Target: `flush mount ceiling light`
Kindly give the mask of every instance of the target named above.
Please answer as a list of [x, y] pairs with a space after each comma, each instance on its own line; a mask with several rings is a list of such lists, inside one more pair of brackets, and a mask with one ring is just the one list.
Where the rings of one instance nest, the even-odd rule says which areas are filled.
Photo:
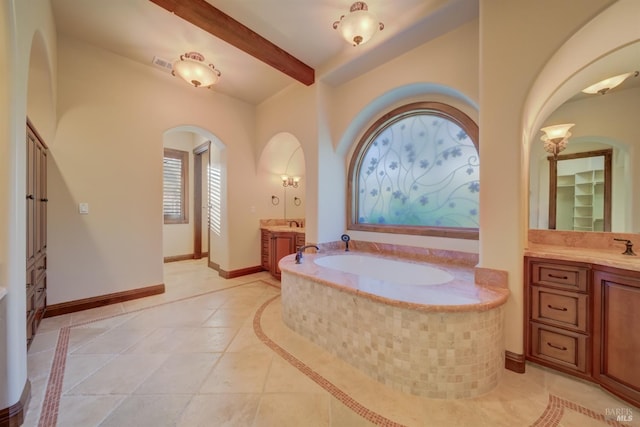
[[180, 56], [180, 60], [174, 61], [172, 74], [175, 76], [177, 75], [190, 84], [195, 87], [203, 87], [208, 88], [216, 83], [221, 75], [220, 71], [215, 68], [213, 64], [206, 64], [204, 56], [197, 52], [188, 52]]
[[564, 150], [568, 143], [568, 138], [572, 135], [569, 131], [575, 124], [572, 123], [568, 124], [564, 124], [549, 126], [541, 129], [541, 131], [545, 133], [541, 138], [544, 143], [544, 150], [553, 154], [554, 158], [557, 157], [558, 153]]
[[376, 31], [384, 29], [384, 24], [378, 21], [372, 13], [368, 11], [367, 3], [358, 1], [352, 4], [348, 15], [342, 15], [339, 20], [333, 23], [333, 28], [339, 31], [345, 40], [355, 46], [365, 43], [374, 35]]
[[605, 94], [610, 90], [618, 86], [628, 78], [633, 75], [635, 78], [640, 72], [636, 71], [623, 74], [608, 78], [586, 88], [582, 90], [583, 93], [592, 94]]

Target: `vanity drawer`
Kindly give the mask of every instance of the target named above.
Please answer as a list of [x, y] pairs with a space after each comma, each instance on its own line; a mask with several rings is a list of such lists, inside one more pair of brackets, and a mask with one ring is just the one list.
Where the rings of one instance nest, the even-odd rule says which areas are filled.
[[588, 332], [587, 328], [588, 323], [587, 319], [588, 307], [588, 295], [579, 293], [569, 292], [538, 286], [531, 286], [531, 320], [549, 323], [558, 326], [571, 328], [580, 332]]
[[531, 338], [530, 355], [535, 358], [546, 361], [555, 365], [560, 366], [583, 373], [587, 372], [587, 336], [585, 335], [564, 330], [531, 322]]
[[577, 266], [557, 264], [532, 262], [531, 266], [532, 284], [536, 284], [562, 288], [575, 291], [587, 292], [588, 288], [588, 276], [589, 269]]

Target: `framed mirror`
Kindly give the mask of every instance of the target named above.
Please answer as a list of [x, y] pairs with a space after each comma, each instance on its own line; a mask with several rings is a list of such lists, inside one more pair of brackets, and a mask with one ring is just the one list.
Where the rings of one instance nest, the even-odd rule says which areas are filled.
[[613, 150], [608, 149], [562, 155], [555, 157], [549, 157], [549, 229], [580, 231], [611, 231], [612, 183], [612, 160]]

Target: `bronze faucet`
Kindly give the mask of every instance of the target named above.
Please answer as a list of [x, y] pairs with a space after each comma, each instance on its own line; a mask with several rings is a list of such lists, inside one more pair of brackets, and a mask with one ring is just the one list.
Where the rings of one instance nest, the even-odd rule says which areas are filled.
[[319, 251], [319, 247], [315, 245], [304, 245], [306, 246], [299, 247], [297, 252], [296, 255], [295, 260], [296, 264], [300, 264], [303, 257], [303, 252], [306, 248], [310, 248], [312, 247]]
[[621, 241], [625, 242], [626, 248], [625, 252], [621, 253], [624, 255], [629, 255], [633, 256], [637, 255], [633, 252], [632, 246], [633, 248], [633, 244], [630, 240], [626, 239], [623, 239], [615, 238], [613, 239], [617, 241]]

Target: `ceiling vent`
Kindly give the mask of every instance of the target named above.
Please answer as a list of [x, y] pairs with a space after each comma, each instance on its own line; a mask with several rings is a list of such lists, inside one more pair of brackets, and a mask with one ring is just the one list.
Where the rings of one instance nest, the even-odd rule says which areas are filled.
[[153, 65], [164, 70], [164, 71], [171, 72], [173, 68], [172, 64], [173, 63], [162, 58], [155, 56], [154, 56], [152, 61]]

